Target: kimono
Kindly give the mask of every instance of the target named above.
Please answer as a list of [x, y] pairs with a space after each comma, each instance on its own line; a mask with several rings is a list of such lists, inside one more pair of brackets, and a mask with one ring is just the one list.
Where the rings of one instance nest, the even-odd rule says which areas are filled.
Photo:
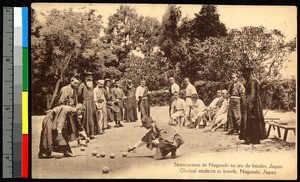
[[43, 154], [50, 157], [52, 151], [57, 152], [65, 152], [66, 150], [72, 153], [69, 144], [70, 140], [75, 140], [79, 135], [79, 131], [85, 131], [78, 120], [77, 121], [76, 109], [69, 106], [59, 106], [54, 108], [44, 117], [42, 125], [42, 129], [40, 138], [39, 153], [39, 158]]
[[77, 91], [73, 88], [72, 87], [70, 83], [69, 85], [62, 87], [60, 92], [59, 97], [58, 105], [68, 105], [74, 107], [76, 106], [77, 102]]
[[100, 133], [101, 132], [104, 130], [102, 129], [107, 127], [107, 119], [106, 108], [106, 104], [105, 93], [104, 88], [100, 88], [97, 86], [93, 89], [94, 95], [94, 101], [96, 106], [97, 112], [97, 121], [99, 125], [100, 129]]
[[104, 87], [105, 91], [105, 95], [107, 110], [107, 121], [110, 122], [114, 121], [115, 120], [114, 116], [114, 112], [112, 108], [111, 107], [113, 104], [113, 100], [114, 102], [115, 98], [112, 92], [112, 89], [107, 87]]
[[[146, 147], [150, 149], [156, 148], [156, 152], [154, 156], [154, 159], [160, 159], [164, 157], [170, 153], [171, 152], [176, 152], [176, 151], [184, 142], [181, 136], [172, 128], [168, 125], [159, 123], [155, 123], [153, 128], [149, 130], [141, 140], [146, 143]], [[155, 140], [158, 139], [159, 143], [158, 145], [152, 144], [153, 140]]]
[[115, 99], [118, 99], [117, 105], [120, 109], [120, 111], [119, 112], [115, 112], [114, 115], [115, 122], [116, 121], [123, 121], [123, 112], [124, 106], [123, 102], [124, 94], [123, 90], [120, 88], [115, 88], [112, 90], [112, 94], [113, 94]]
[[82, 123], [81, 123], [85, 130], [88, 137], [92, 135], [96, 135], [97, 134], [101, 131], [100, 128], [100, 127], [97, 121], [96, 114], [96, 107], [94, 101], [93, 89], [89, 89], [86, 85], [87, 84], [83, 83], [79, 85], [78, 92], [78, 102], [83, 104], [85, 107], [86, 108], [84, 116]]
[[242, 99], [242, 117], [241, 122], [239, 139], [244, 140], [251, 143], [255, 142], [259, 142], [260, 140], [265, 139], [267, 138], [264, 118], [262, 106], [259, 94], [259, 83], [256, 79], [252, 78], [251, 78], [244, 84], [245, 90], [245, 95]]
[[124, 116], [124, 120], [128, 121], [136, 121], [137, 119], [137, 108], [135, 94], [135, 88], [127, 88], [127, 90], [125, 90], [125, 96], [126, 96], [124, 108], [125, 108]]
[[136, 98], [138, 101], [138, 106], [139, 110], [141, 113], [141, 119], [147, 116], [150, 116], [150, 104], [148, 94], [149, 90], [147, 86], [141, 87], [142, 86], [138, 86], [136, 90]]
[[229, 87], [228, 92], [230, 95], [229, 105], [228, 112], [228, 124], [230, 129], [233, 130], [239, 130], [240, 123], [241, 119], [241, 98], [245, 93], [245, 89], [243, 85], [238, 80], [236, 83], [232, 83]]

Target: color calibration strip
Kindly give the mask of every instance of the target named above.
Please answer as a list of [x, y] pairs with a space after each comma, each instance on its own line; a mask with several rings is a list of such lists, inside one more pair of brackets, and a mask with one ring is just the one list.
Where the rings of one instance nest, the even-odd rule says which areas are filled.
[[4, 7], [3, 10], [3, 100], [3, 106], [2, 110], [3, 116], [3, 159], [3, 178], [28, 178], [28, 7]]
[[13, 139], [14, 147], [13, 145], [14, 159], [13, 170], [14, 178], [28, 178], [28, 7], [14, 7], [14, 120]]
[[28, 101], [28, 8], [23, 6], [22, 11], [22, 157], [21, 170], [22, 168], [21, 174], [22, 178], [28, 178], [28, 141], [28, 106], [29, 108]]
[[18, 8], [14, 7], [14, 49], [13, 53], [14, 57], [14, 64], [13, 62], [14, 68], [13, 74], [14, 80], [14, 91], [13, 89], [14, 95], [14, 99], [13, 131], [13, 177], [16, 178], [20, 178], [21, 176], [21, 162], [22, 140], [22, 86], [22, 8]]

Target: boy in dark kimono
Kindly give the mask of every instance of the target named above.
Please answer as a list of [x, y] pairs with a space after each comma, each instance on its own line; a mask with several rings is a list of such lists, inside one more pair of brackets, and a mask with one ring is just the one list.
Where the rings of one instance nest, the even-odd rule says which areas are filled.
[[[107, 112], [107, 122], [113, 122], [115, 120], [114, 116], [114, 112], [112, 108], [114, 100], [115, 100], [114, 96], [112, 92], [111, 85], [111, 79], [107, 78], [106, 77], [104, 84], [105, 96], [107, 109], [106, 114]], [[110, 129], [110, 125], [108, 125], [106, 129]]]
[[116, 106], [114, 107], [119, 107], [119, 112], [114, 112], [114, 117], [116, 124], [115, 126], [118, 127], [122, 127], [121, 121], [123, 121], [123, 115], [124, 103], [123, 103], [125, 95], [124, 94], [123, 90], [121, 89], [121, 85], [119, 81], [116, 81], [115, 85], [117, 86], [112, 90], [112, 94], [114, 95], [115, 100], [114, 102]]
[[254, 68], [250, 67], [246, 67], [241, 69], [240, 70], [245, 80], [245, 85], [244, 83], [245, 90], [245, 94], [243, 98], [242, 99], [242, 116], [240, 130], [239, 138], [240, 140], [244, 140], [243, 144], [249, 145], [250, 144], [260, 144], [260, 140], [266, 139], [267, 138], [264, 118], [263, 113], [262, 105], [259, 93], [259, 88], [260, 86], [258, 80], [254, 78], [252, 74]]
[[76, 76], [71, 78], [71, 83], [69, 85], [62, 87], [60, 92], [59, 97], [58, 105], [68, 105], [74, 107], [76, 106], [77, 102], [77, 92], [79, 81]]
[[126, 89], [125, 90], [125, 105], [124, 120], [128, 122], [136, 122], [138, 120], [137, 115], [137, 105], [135, 96], [136, 90], [133, 86], [132, 80], [128, 80], [128, 84]]
[[52, 151], [62, 153], [64, 154], [64, 157], [70, 157], [74, 156], [71, 150], [69, 143], [72, 138], [74, 139], [79, 137], [79, 134], [84, 137], [84, 138], [88, 143], [88, 138], [84, 130], [79, 121], [83, 118], [83, 114], [85, 111], [85, 107], [81, 104], [77, 104], [76, 107], [66, 106], [65, 105], [56, 107], [49, 111], [46, 115], [43, 121], [40, 142], [38, 157], [41, 158], [50, 158]]
[[145, 128], [149, 129], [149, 130], [141, 140], [136, 143], [133, 147], [128, 148], [128, 152], [130, 152], [144, 145], [148, 148], [152, 150], [154, 148], [156, 148], [156, 152], [154, 156], [154, 159], [159, 160], [157, 159], [162, 159], [167, 155], [170, 153], [172, 158], [176, 158], [177, 157], [176, 152], [177, 150], [184, 142], [181, 136], [172, 128], [169, 125], [165, 124], [161, 124], [156, 122], [149, 116], [143, 118], [143, 123], [145, 123]]

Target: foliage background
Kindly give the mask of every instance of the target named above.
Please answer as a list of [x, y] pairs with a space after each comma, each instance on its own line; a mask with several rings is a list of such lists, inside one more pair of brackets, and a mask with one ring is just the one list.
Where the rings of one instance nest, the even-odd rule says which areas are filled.
[[75, 11], [71, 8], [62, 11], [54, 9], [47, 15], [43, 15], [46, 21], [41, 22], [37, 20], [35, 9], [31, 13], [31, 67], [32, 79], [31, 94], [32, 114], [43, 114], [45, 110], [54, 107], [57, 101], [57, 94], [61, 87], [68, 84], [72, 75], [77, 74], [81, 75], [87, 70], [94, 73], [94, 81], [108, 77], [120, 80], [124, 85], [128, 79], [133, 80], [134, 85], [138, 86], [140, 79], [145, 79], [150, 90], [155, 91], [151, 96], [150, 101], [152, 106], [168, 104], [168, 95], [160, 90], [168, 88], [168, 77], [173, 75], [182, 88], [181, 84], [184, 77], [189, 77], [197, 89], [199, 95], [206, 105], [212, 101], [217, 89], [227, 89], [230, 82], [230, 74], [237, 71], [240, 67], [248, 65], [255, 67], [255, 75], [261, 84], [261, 96], [264, 107], [270, 109], [292, 110], [296, 104], [296, 79], [282, 80], [280, 73], [284, 62], [289, 61], [290, 54], [296, 50], [296, 39], [286, 41], [284, 35], [278, 30], [268, 30], [264, 26], [254, 27], [247, 26], [240, 29], [227, 29], [225, 24], [220, 21], [217, 6], [209, 5], [203, 5], [199, 12], [192, 18], [183, 17], [179, 6], [169, 5], [163, 17], [161, 22], [155, 18], [144, 16], [137, 14], [135, 9], [127, 5], [121, 5], [113, 15], [108, 18], [108, 24], [104, 27], [102, 15], [96, 15], [97, 10], [90, 9], [79, 12]]

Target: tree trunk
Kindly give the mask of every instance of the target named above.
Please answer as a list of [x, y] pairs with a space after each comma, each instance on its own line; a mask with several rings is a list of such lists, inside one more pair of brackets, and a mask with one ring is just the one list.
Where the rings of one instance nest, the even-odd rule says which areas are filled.
[[47, 103], [47, 111], [50, 107], [51, 109], [50, 104], [51, 96], [48, 94], [46, 95]]
[[62, 78], [60, 78], [56, 83], [54, 92], [51, 99], [49, 106], [47, 107], [50, 107], [46, 109], [51, 109], [52, 107], [58, 92], [59, 86], [62, 81]]
[[63, 78], [66, 70], [69, 64], [73, 53], [72, 53], [70, 54], [66, 57], [66, 63], [62, 69], [61, 72], [59, 80], [57, 81], [55, 86], [54, 93], [53, 93], [49, 107], [49, 108], [46, 109], [51, 109], [53, 106], [55, 99], [57, 95], [60, 83], [63, 81]]

